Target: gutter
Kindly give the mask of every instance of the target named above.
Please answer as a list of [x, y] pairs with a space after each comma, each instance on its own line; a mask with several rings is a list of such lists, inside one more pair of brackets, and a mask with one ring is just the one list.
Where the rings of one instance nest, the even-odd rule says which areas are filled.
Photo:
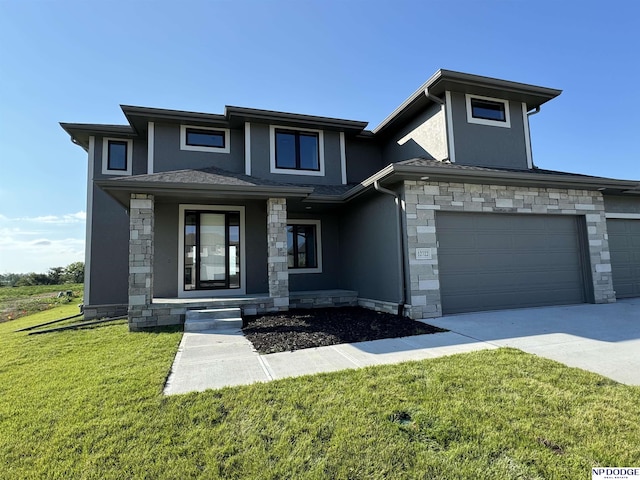
[[428, 87], [427, 86], [424, 91], [425, 96], [433, 102], [442, 106], [446, 105], [445, 104], [445, 101], [434, 95], [430, 93]]
[[381, 193], [389, 195], [394, 197], [397, 209], [397, 225], [399, 246], [400, 272], [400, 300], [398, 306], [398, 315], [402, 316], [404, 312], [406, 301], [406, 279], [405, 275], [406, 271], [405, 264], [406, 256], [403, 231], [403, 216], [402, 201], [399, 194], [388, 189], [381, 187], [378, 180], [375, 180], [373, 184], [375, 190]]

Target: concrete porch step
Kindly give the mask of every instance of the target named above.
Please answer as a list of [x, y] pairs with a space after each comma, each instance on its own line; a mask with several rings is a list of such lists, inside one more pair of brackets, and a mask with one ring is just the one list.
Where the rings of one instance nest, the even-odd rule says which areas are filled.
[[242, 328], [242, 320], [240, 308], [219, 308], [215, 309], [186, 310], [185, 317], [184, 331], [189, 332], [220, 329], [238, 329]]

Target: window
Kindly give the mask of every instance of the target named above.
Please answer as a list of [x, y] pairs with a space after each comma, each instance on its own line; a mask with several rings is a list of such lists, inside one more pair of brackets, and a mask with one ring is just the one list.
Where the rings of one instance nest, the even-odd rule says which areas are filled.
[[477, 118], [506, 122], [505, 113], [505, 105], [499, 102], [495, 102], [478, 99], [471, 99], [472, 113], [472, 117]]
[[469, 123], [510, 128], [510, 121], [509, 102], [505, 100], [490, 98], [466, 94], [467, 118]]
[[271, 150], [271, 173], [324, 176], [324, 161], [323, 132], [319, 130], [299, 129], [271, 126], [270, 130]]
[[302, 132], [286, 130], [276, 130], [275, 134], [276, 144], [276, 167], [279, 168], [305, 170], [319, 170], [319, 161], [318, 134], [313, 132]]
[[219, 128], [214, 128], [185, 125], [181, 125], [180, 140], [181, 138], [181, 150], [205, 152], [218, 153], [229, 153], [229, 129]]
[[132, 140], [128, 139], [103, 138], [102, 163], [102, 173], [108, 175], [130, 175], [132, 165]]
[[108, 162], [107, 160], [109, 170], [116, 170], [127, 171], [127, 153], [128, 145], [126, 141], [108, 141]]
[[186, 144], [190, 146], [212, 147], [217, 148], [225, 148], [225, 135], [223, 131], [207, 130], [191, 128], [186, 128]]
[[288, 267], [291, 273], [321, 273], [321, 253], [320, 230], [320, 222], [313, 220], [295, 220], [294, 223], [287, 224], [287, 237]]

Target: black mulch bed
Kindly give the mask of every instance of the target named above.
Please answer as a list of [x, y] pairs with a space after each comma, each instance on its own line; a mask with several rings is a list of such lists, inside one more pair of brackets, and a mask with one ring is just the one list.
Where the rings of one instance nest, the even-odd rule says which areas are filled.
[[396, 315], [374, 311], [358, 307], [343, 307], [306, 310], [291, 310], [287, 312], [246, 317], [243, 332], [260, 354], [272, 353], [339, 344], [434, 333], [446, 331], [442, 329]]

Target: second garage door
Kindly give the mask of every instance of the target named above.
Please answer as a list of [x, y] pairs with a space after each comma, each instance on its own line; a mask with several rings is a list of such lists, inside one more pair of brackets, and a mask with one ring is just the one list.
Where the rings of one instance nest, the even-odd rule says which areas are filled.
[[616, 298], [635, 297], [640, 297], [640, 220], [632, 219], [607, 219], [607, 226], [611, 258], [613, 286], [616, 293]]
[[489, 310], [565, 304], [585, 303], [588, 298], [588, 274], [583, 267], [584, 262], [580, 218], [572, 216], [526, 215], [438, 212], [436, 219], [440, 284], [443, 314]]

